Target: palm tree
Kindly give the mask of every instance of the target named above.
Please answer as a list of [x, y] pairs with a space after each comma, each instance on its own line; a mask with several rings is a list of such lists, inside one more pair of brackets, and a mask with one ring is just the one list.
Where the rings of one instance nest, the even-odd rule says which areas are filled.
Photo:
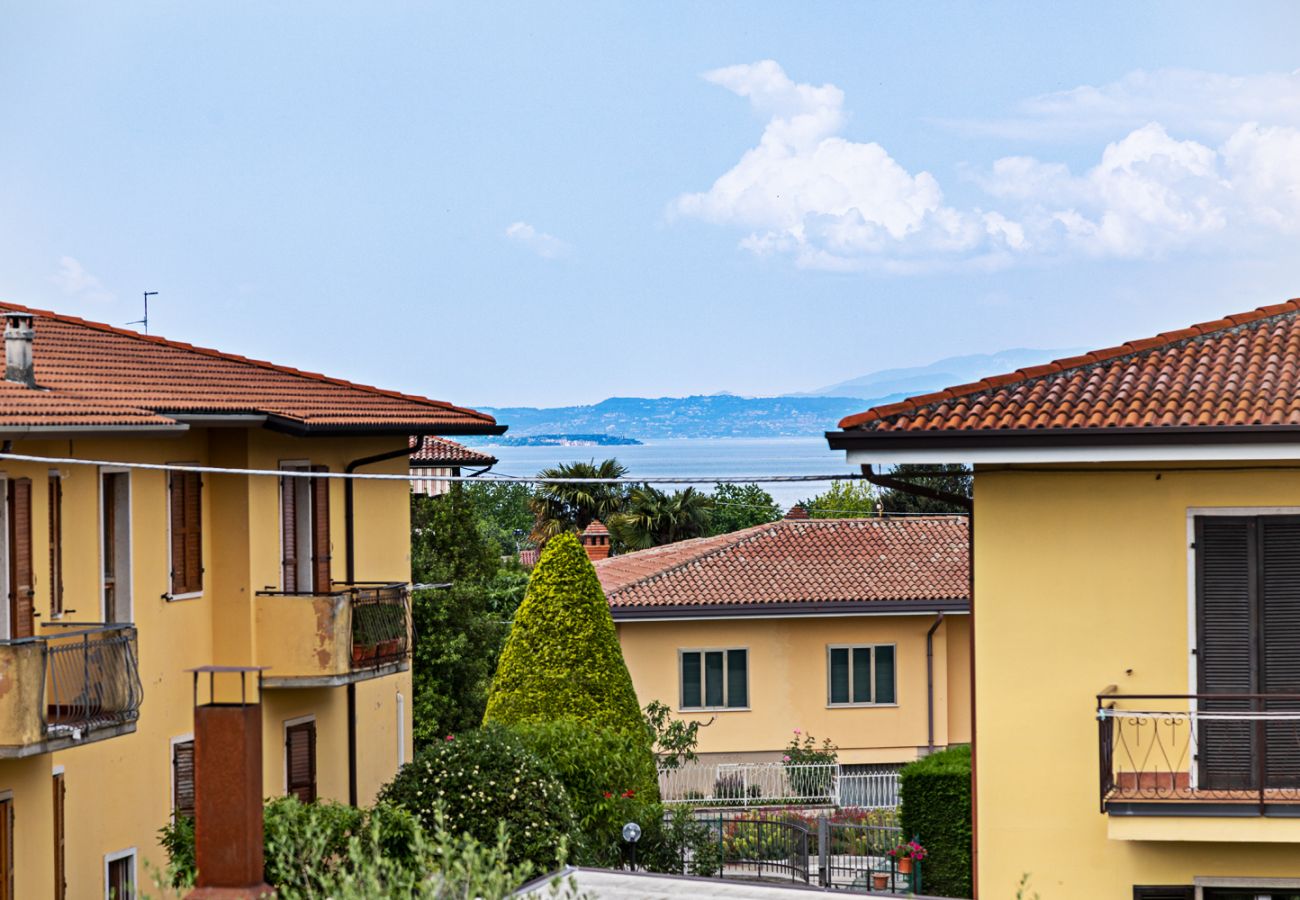
[[[620, 484], [561, 483], [544, 483], [539, 485], [528, 505], [536, 517], [532, 537], [536, 541], [543, 542], [559, 533], [572, 530], [583, 531], [594, 518], [606, 521], [613, 517], [626, 501], [627, 489]], [[629, 471], [615, 459], [607, 459], [598, 464], [593, 461], [562, 464], [539, 471], [539, 478], [622, 478]]]
[[643, 549], [707, 534], [712, 508], [712, 498], [690, 487], [670, 495], [647, 485], [632, 489], [622, 510], [607, 520], [612, 534], [619, 544], [630, 549]]

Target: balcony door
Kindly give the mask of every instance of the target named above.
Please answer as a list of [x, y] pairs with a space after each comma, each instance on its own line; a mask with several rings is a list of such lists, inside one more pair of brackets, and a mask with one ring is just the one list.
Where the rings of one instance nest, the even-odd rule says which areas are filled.
[[[1300, 694], [1300, 516], [1276, 515], [1272, 516], [1198, 516], [1195, 521], [1198, 693], [1224, 695]], [[1211, 790], [1248, 790], [1264, 784], [1265, 788], [1300, 787], [1300, 720], [1259, 722], [1251, 713], [1300, 711], [1300, 701], [1240, 698], [1201, 699], [1200, 712], [1228, 714], [1226, 719], [1200, 718], [1198, 743], [1199, 785]]]
[[[280, 478], [281, 538], [281, 590], [292, 593], [329, 593], [331, 589], [331, 557], [329, 479], [313, 477], [285, 477]], [[325, 471], [327, 467], [285, 462], [280, 469], [288, 471]]]
[[103, 622], [126, 623], [132, 622], [131, 571], [131, 520], [129, 475], [127, 471], [102, 470], [100, 474], [101, 483], [100, 500], [101, 588], [102, 618]]

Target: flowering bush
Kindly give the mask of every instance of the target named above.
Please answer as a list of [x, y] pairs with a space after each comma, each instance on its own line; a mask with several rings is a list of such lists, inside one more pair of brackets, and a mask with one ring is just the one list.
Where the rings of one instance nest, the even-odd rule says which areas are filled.
[[379, 800], [404, 808], [419, 817], [427, 829], [434, 829], [436, 809], [444, 809], [447, 827], [454, 833], [465, 833], [490, 846], [496, 842], [498, 822], [506, 824], [511, 861], [527, 860], [544, 870], [554, 867], [561, 847], [576, 828], [570, 799], [562, 784], [506, 729], [490, 727], [462, 734], [422, 749], [380, 793]]
[[828, 739], [824, 739], [819, 748], [813, 735], [802, 733], [800, 729], [794, 729], [792, 740], [786, 748], [782, 761], [786, 767], [791, 792], [797, 797], [810, 798], [829, 796], [833, 785], [833, 772], [829, 769], [811, 769], [806, 767], [816, 765], [834, 765], [837, 761], [837, 747]]
[[898, 813], [895, 809], [881, 809], [848, 807], [835, 811], [830, 817], [831, 824], [851, 827], [831, 828], [829, 853], [837, 855], [868, 856], [884, 856], [897, 842]]
[[888, 855], [896, 859], [909, 859], [918, 861], [924, 859], [927, 854], [925, 848], [915, 840], [911, 840], [897, 845], [888, 851]]

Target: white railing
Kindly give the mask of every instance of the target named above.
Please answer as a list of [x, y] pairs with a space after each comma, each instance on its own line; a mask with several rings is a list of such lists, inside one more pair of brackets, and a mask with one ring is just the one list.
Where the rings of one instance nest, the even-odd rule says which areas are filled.
[[898, 773], [893, 771], [862, 773], [845, 772], [840, 764], [793, 764], [773, 763], [705, 764], [695, 763], [660, 772], [660, 790], [663, 803], [736, 806], [795, 805], [827, 805], [875, 808], [892, 808], [898, 805]]

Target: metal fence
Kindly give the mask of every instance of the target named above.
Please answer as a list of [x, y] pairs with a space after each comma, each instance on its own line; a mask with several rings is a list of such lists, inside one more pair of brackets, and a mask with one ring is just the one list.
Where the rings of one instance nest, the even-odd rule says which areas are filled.
[[53, 735], [127, 724], [136, 720], [143, 693], [138, 671], [136, 651], [136, 628], [128, 625], [109, 625], [64, 632], [39, 638], [45, 645], [46, 694], [44, 708], [46, 732]]
[[348, 586], [346, 591], [349, 597], [352, 611], [352, 659], [354, 668], [374, 666], [399, 661], [407, 656], [409, 651], [409, 591], [404, 583], [366, 585], [358, 584]]
[[660, 772], [660, 793], [665, 803], [716, 806], [823, 805], [870, 808], [892, 808], [898, 806], [899, 776], [896, 770], [858, 772], [838, 764], [745, 763], [741, 764], [691, 764]]

